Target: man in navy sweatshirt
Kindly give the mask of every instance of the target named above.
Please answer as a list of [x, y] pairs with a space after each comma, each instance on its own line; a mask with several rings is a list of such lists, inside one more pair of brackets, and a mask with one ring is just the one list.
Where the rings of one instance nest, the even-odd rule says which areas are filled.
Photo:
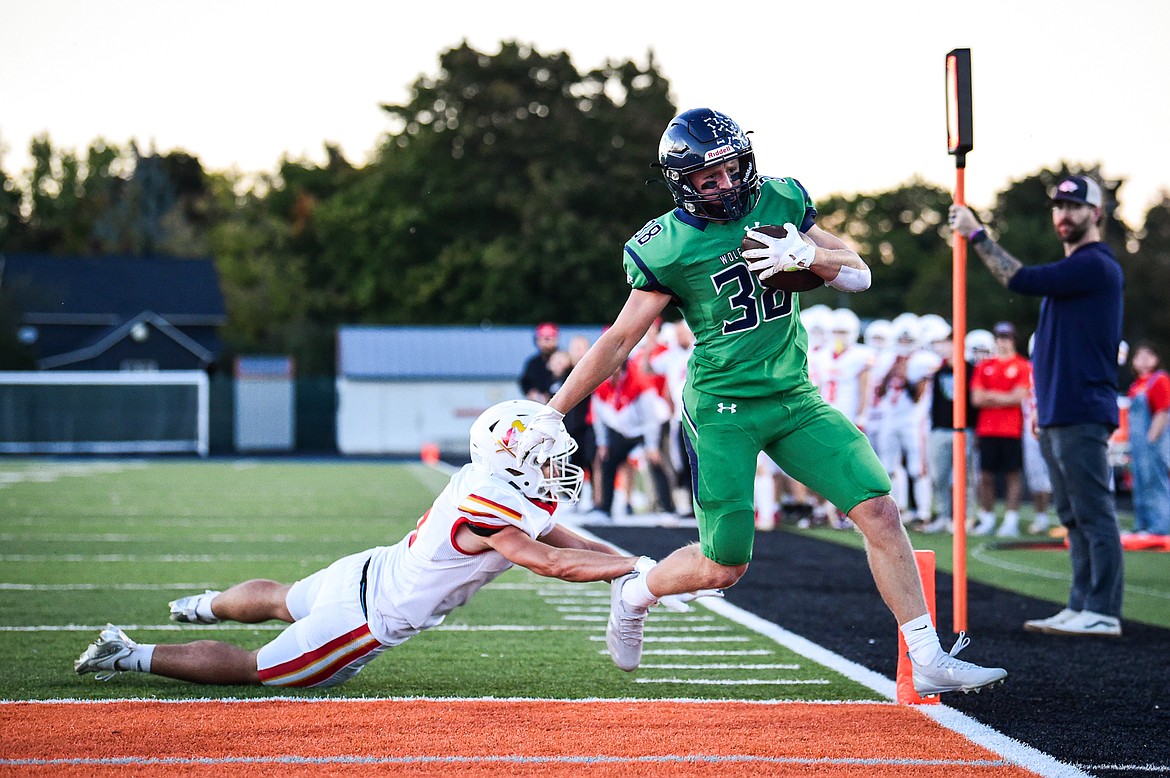
[[1048, 264], [1026, 267], [997, 244], [967, 207], [952, 204], [948, 218], [955, 233], [964, 237], [994, 277], [1012, 292], [1042, 297], [1033, 355], [1034, 376], [1041, 448], [1052, 478], [1055, 507], [1062, 524], [1067, 527], [1073, 580], [1066, 609], [1053, 616], [1025, 622], [1028, 631], [1059, 635], [1120, 637], [1123, 581], [1123, 557], [1107, 452], [1108, 437], [1118, 424], [1117, 361], [1123, 318], [1123, 270], [1101, 235], [1102, 188], [1086, 175], [1065, 176], [1051, 192], [1053, 225], [1064, 246], [1065, 258]]

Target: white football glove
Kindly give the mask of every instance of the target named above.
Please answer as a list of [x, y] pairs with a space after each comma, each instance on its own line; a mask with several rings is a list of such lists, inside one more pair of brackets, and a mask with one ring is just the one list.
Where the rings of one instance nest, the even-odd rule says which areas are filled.
[[521, 463], [532, 462], [538, 465], [542, 465], [549, 460], [554, 443], [560, 431], [564, 414], [551, 407], [546, 405], [543, 411], [535, 415], [517, 439], [515, 452], [517, 461]]
[[691, 610], [690, 602], [701, 597], [711, 597], [724, 598], [723, 590], [709, 589], [701, 589], [696, 591], [672, 595], [667, 595], [659, 598], [659, 604], [674, 612], [685, 613]]
[[793, 223], [785, 223], [787, 234], [785, 238], [775, 238], [749, 228], [746, 232], [746, 236], [764, 244], [764, 248], [749, 249], [742, 252], [743, 258], [754, 261], [748, 263], [748, 269], [757, 274], [762, 281], [780, 272], [808, 269], [814, 263], [816, 247], [804, 241]]
[[637, 560], [633, 572], [641, 574], [647, 574], [653, 567], [657, 565], [657, 561], [651, 558], [644, 556], [640, 556]]

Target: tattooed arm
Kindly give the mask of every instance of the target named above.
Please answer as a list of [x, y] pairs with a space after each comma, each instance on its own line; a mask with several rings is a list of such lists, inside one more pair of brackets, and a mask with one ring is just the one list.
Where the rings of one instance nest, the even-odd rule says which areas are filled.
[[964, 206], [953, 204], [949, 210], [949, 223], [956, 233], [966, 236], [977, 254], [996, 280], [1006, 287], [1012, 278], [1023, 265], [990, 238], [970, 209]]

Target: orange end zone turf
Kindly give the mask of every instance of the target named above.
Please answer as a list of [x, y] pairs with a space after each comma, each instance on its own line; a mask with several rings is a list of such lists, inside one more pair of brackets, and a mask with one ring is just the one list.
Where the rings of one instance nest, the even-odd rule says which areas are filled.
[[357, 774], [578, 776], [587, 770], [590, 776], [748, 776], [771, 775], [866, 776], [1023, 776], [1031, 773], [938, 724], [913, 708], [884, 703], [592, 702], [524, 701], [309, 701], [20, 703], [0, 704], [0, 775], [88, 776], [102, 773], [142, 775], [230, 774], [243, 776]]

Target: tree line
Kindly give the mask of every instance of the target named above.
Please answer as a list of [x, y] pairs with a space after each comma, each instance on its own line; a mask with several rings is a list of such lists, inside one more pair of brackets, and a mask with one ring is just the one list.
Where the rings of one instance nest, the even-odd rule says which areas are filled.
[[[342, 324], [528, 324], [545, 319], [569, 323], [605, 323], [616, 313], [629, 291], [621, 267], [621, 246], [640, 226], [671, 206], [651, 167], [662, 130], [677, 110], [651, 53], [645, 65], [620, 60], [580, 73], [565, 52], [546, 54], [512, 41], [490, 56], [463, 43], [440, 54], [438, 73], [418, 77], [405, 105], [383, 104], [389, 127], [368, 164], [358, 167], [329, 145], [323, 165], [285, 158], [272, 173], [206, 171], [197, 157], [184, 151], [157, 152], [96, 139], [83, 154], [54, 146], [47, 134], [31, 142], [32, 168], [15, 177], [0, 168], [0, 251], [92, 256], [108, 254], [214, 257], [227, 305], [225, 364], [238, 353], [291, 353], [302, 375], [328, 375], [333, 371], [335, 329]], [[852, 241], [873, 267], [873, 289], [847, 297], [826, 289], [805, 295], [802, 302], [849, 306], [863, 318], [890, 317], [907, 310], [950, 317], [951, 251], [945, 217], [951, 193], [917, 179], [882, 194], [836, 194], [817, 201], [821, 226]], [[1170, 194], [1148, 211], [1142, 225], [1131, 228], [1110, 211], [1105, 233], [1126, 270], [1126, 339], [1149, 339], [1170, 355], [1170, 313], [1158, 298], [1170, 274]], [[1057, 260], [1062, 254], [1050, 222], [1046, 189], [1068, 172], [1101, 172], [1062, 165], [1009, 183], [985, 217], [1003, 246], [1027, 264]], [[968, 273], [970, 327], [987, 327], [1001, 319], [1013, 320], [1021, 332], [1032, 332], [1038, 315], [1038, 301], [1009, 294], [974, 259]], [[0, 368], [26, 368], [31, 359], [14, 337], [19, 312], [0, 288]], [[1114, 205], [1124, 182], [1103, 180]]]

